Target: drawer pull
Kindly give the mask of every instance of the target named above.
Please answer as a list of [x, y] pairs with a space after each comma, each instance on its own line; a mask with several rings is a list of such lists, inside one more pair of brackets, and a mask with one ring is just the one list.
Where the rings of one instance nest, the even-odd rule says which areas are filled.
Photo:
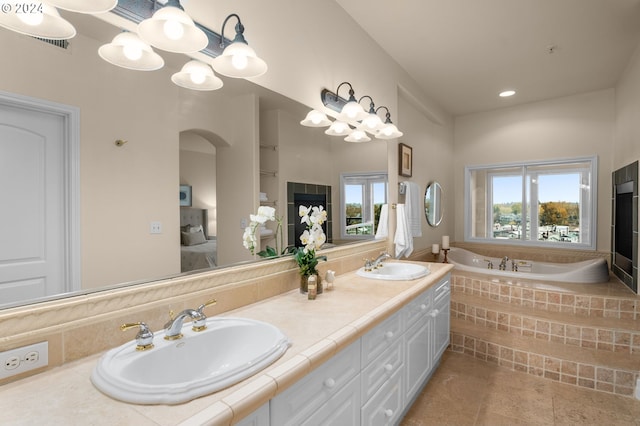
[[386, 409], [384, 412], [384, 413], [387, 418], [391, 418], [392, 417], [394, 413], [393, 414], [393, 410], [389, 409]]
[[391, 331], [387, 331], [385, 334], [385, 336], [387, 339], [391, 339], [394, 335], [395, 334]]
[[324, 381], [324, 386], [330, 389], [334, 388], [336, 384], [335, 380], [333, 378], [329, 378]]
[[393, 365], [391, 364], [386, 364], [384, 367], [384, 368], [387, 372], [391, 372], [393, 369]]
[[432, 318], [434, 318], [439, 314], [439, 310], [437, 309], [436, 309], [429, 314]]

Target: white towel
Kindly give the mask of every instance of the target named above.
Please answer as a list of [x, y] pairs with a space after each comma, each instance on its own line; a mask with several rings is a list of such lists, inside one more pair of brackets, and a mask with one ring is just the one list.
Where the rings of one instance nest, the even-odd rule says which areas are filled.
[[375, 236], [375, 239], [380, 239], [388, 237], [388, 204], [382, 204], [378, 225]]
[[422, 235], [421, 221], [424, 214], [423, 206], [425, 202], [421, 202], [420, 186], [416, 183], [407, 181], [405, 183], [405, 202], [408, 222], [408, 226], [413, 237], [421, 237]]
[[395, 245], [395, 257], [399, 258], [403, 256], [407, 257], [413, 252], [413, 238], [409, 229], [407, 221], [407, 216], [405, 206], [404, 204], [398, 204], [396, 211], [396, 229], [394, 241]]

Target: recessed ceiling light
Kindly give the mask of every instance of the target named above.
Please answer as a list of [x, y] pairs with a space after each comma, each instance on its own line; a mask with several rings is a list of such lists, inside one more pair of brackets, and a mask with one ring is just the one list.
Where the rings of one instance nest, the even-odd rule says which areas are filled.
[[500, 97], [509, 97], [515, 95], [516, 92], [513, 90], [507, 90], [500, 93], [499, 94]]

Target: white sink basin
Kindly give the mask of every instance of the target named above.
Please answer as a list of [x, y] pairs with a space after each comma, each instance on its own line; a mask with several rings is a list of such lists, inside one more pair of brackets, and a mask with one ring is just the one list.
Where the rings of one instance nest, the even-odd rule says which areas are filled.
[[388, 262], [384, 262], [383, 267], [369, 271], [365, 271], [364, 267], [359, 269], [356, 273], [360, 276], [367, 278], [382, 280], [412, 280], [424, 277], [430, 273], [430, 270], [425, 266], [413, 263]]
[[284, 354], [290, 345], [288, 338], [277, 328], [270, 324], [248, 319], [225, 317], [207, 318], [207, 329], [200, 332], [192, 332], [190, 323], [184, 324], [182, 339], [170, 341], [164, 339], [164, 331], [156, 333], [154, 340], [155, 347], [146, 351], [137, 351], [135, 342], [131, 341], [109, 351], [101, 357], [91, 376], [92, 383], [102, 392], [118, 400], [139, 404], [179, 404], [222, 389], [248, 378], [274, 362]]

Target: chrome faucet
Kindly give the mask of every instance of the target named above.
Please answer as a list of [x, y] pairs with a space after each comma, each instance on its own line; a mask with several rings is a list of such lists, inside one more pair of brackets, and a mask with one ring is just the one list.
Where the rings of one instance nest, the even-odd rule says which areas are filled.
[[499, 270], [503, 270], [502, 271], [506, 270], [507, 263], [509, 260], [510, 259], [506, 256], [504, 257], [503, 257], [500, 264], [499, 265]]
[[516, 260], [512, 259], [511, 260], [512, 271], [517, 272], [518, 270], [518, 264]]
[[383, 266], [383, 261], [389, 258], [391, 258], [391, 255], [386, 252], [381, 252], [379, 256], [374, 260], [373, 259], [372, 264], [371, 263], [372, 268], [379, 268]]
[[185, 309], [176, 316], [174, 317], [172, 311], [170, 314], [170, 320], [165, 325], [165, 340], [176, 340], [181, 338], [184, 336], [181, 332], [184, 320], [189, 316], [192, 320], [192, 331], [201, 331], [206, 329], [206, 321], [207, 317], [204, 313], [204, 308], [211, 305], [216, 304], [216, 299], [212, 299], [203, 304], [197, 309]]

